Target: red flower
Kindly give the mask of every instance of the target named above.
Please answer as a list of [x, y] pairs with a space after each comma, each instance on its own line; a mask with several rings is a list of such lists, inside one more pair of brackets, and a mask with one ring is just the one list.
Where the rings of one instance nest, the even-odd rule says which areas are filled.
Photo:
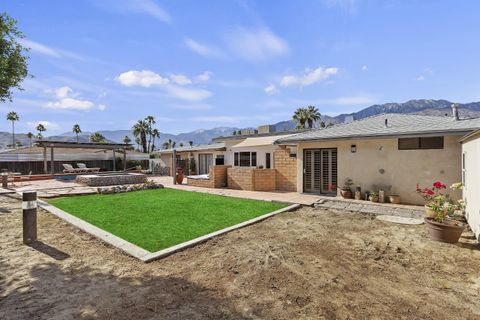
[[432, 190], [427, 188], [426, 187], [423, 191], [424, 194], [430, 196], [436, 195], [434, 194], [436, 193]]
[[441, 183], [441, 182], [438, 181], [433, 183], [433, 187], [439, 189], [446, 189], [446, 185]]

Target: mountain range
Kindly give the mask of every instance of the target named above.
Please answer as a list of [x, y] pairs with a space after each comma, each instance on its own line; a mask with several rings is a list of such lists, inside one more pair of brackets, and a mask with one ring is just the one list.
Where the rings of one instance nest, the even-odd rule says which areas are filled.
[[[451, 116], [452, 113], [451, 108], [452, 102], [445, 100], [418, 99], [409, 101], [402, 103], [389, 103], [373, 105], [354, 113], [342, 114], [332, 117], [322, 115], [321, 121], [334, 124], [344, 122], [346, 117], [352, 116], [357, 120], [384, 113], [397, 113], [429, 115], [444, 116]], [[159, 147], [166, 141], [170, 140], [186, 144], [191, 140], [195, 144], [203, 144], [210, 143], [213, 138], [220, 136], [227, 136], [232, 134], [232, 132], [240, 129], [235, 127], [218, 127], [211, 129], [201, 129], [190, 132], [177, 134], [161, 133], [161, 137], [155, 144]], [[130, 130], [100, 130], [99, 132], [110, 142], [117, 142], [121, 143], [125, 136], [129, 136], [132, 142], [135, 140]], [[461, 117], [480, 117], [480, 102], [472, 102], [470, 103], [458, 104], [459, 112]], [[294, 130], [296, 125], [292, 120], [286, 120], [274, 124], [277, 131], [285, 131]], [[5, 132], [0, 132], [0, 149], [5, 148], [7, 145], [12, 143], [12, 138], [11, 133]], [[75, 134], [68, 132], [63, 134], [54, 136], [49, 136], [48, 139], [66, 141], [76, 141]], [[29, 146], [29, 140], [26, 134], [15, 134], [16, 141], [19, 141], [22, 145]], [[91, 132], [83, 132], [79, 137], [79, 142], [88, 142]], [[319, 121], [313, 125], [318, 128], [321, 122]]]

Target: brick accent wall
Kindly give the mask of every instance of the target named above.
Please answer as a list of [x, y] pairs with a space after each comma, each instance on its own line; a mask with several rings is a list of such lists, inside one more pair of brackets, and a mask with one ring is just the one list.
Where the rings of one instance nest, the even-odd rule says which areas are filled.
[[283, 147], [274, 151], [274, 164], [277, 171], [276, 176], [276, 190], [283, 191], [297, 191], [297, 157], [290, 157], [290, 149]]
[[210, 166], [209, 171], [209, 179], [187, 179], [188, 185], [193, 186], [211, 188], [223, 188], [227, 186], [227, 169], [231, 166], [227, 165], [213, 165], [215, 166]]
[[244, 167], [234, 167], [227, 170], [227, 182], [228, 188], [233, 189], [247, 190], [254, 191], [275, 191], [276, 181], [275, 177], [276, 175], [276, 169], [260, 169]]

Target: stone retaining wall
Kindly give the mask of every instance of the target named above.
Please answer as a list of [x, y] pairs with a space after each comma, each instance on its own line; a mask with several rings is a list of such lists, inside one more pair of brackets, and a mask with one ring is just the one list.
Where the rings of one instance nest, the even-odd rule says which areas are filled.
[[137, 173], [127, 173], [125, 174], [91, 175], [80, 175], [76, 177], [76, 182], [82, 184], [89, 186], [104, 186], [113, 185], [136, 184], [141, 184], [147, 182], [147, 177], [145, 174]]

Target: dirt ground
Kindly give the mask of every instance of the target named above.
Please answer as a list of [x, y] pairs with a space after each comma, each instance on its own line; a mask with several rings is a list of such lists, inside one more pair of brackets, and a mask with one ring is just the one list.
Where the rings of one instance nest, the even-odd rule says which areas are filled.
[[466, 235], [457, 246], [429, 241], [424, 226], [404, 226], [377, 221], [374, 217], [347, 212], [306, 208], [280, 215], [258, 224], [233, 232], [164, 259], [148, 264], [140, 262], [74, 228], [43, 210], [39, 216], [39, 243], [33, 247], [22, 246], [20, 203], [17, 196], [0, 196], [0, 319], [300, 319], [480, 319], [480, 252], [475, 240]]

